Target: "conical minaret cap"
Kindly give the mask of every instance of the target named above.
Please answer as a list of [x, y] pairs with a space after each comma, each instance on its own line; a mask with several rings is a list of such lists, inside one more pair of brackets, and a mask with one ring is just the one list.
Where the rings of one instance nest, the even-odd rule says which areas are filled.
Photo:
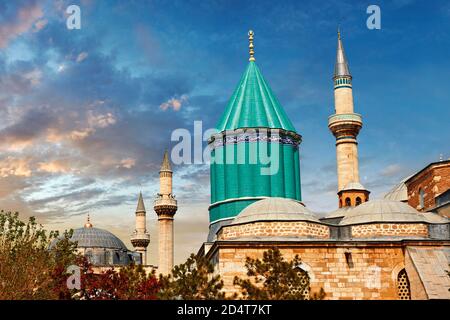
[[146, 212], [146, 211], [143, 199], [142, 193], [140, 191], [139, 195], [137, 207], [136, 212]]
[[169, 158], [167, 149], [165, 151], [162, 164], [161, 167], [160, 172], [164, 171], [168, 171], [172, 172]]
[[345, 55], [345, 53], [341, 37], [341, 33], [338, 29], [338, 40], [337, 47], [336, 62], [334, 72], [334, 77], [345, 76], [349, 76], [351, 77], [350, 71], [347, 59]]

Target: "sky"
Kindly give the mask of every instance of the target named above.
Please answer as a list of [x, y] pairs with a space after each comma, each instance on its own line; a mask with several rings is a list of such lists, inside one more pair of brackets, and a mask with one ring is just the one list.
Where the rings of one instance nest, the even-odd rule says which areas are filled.
[[[380, 198], [402, 179], [441, 157], [450, 158], [450, 2], [445, 0], [423, 1], [406, 0], [376, 1], [381, 10], [381, 29], [368, 30], [366, 8], [373, 2], [348, 0], [328, 1], [98, 1], [92, 0], [72, 1], [0, 1], [0, 209], [19, 212], [22, 217], [35, 216], [47, 229], [60, 230], [82, 227], [89, 212], [94, 226], [112, 231], [131, 249], [129, 238], [134, 229], [134, 214], [140, 189], [147, 208], [147, 223], [151, 238], [148, 263], [157, 264], [157, 219], [152, 207], [154, 197], [158, 190], [158, 172], [165, 148], [171, 150], [178, 142], [170, 140], [174, 129], [186, 129], [193, 133], [194, 121], [202, 121], [203, 130], [214, 127], [248, 63], [248, 30], [253, 29], [256, 62], [299, 133], [304, 137], [300, 147], [301, 181], [304, 204], [319, 215], [337, 208], [337, 185], [334, 138], [327, 128], [327, 120], [334, 110], [332, 75], [336, 52], [336, 27], [340, 25], [346, 53], [353, 77], [354, 111], [363, 115], [364, 126], [358, 138], [361, 182], [371, 191], [371, 198]], [[209, 169], [207, 164], [174, 164], [174, 192], [180, 205], [175, 218], [175, 263], [181, 263], [192, 251], [196, 253], [208, 233]], [[73, 3], [81, 8], [81, 29], [68, 30], [66, 8]]]

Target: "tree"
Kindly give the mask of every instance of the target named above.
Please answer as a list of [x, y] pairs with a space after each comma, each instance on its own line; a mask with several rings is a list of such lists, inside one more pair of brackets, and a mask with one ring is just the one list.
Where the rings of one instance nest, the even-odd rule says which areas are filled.
[[223, 299], [225, 294], [221, 291], [223, 287], [223, 281], [221, 280], [219, 275], [213, 275], [214, 267], [205, 257], [201, 257], [191, 254], [185, 263], [175, 266], [172, 271], [172, 274], [165, 276], [161, 275], [160, 278], [161, 290], [158, 296], [162, 299], [169, 299], [198, 300], [205, 299], [209, 300], [214, 299]]
[[[308, 274], [299, 268], [301, 261], [297, 254], [292, 261], [285, 261], [278, 248], [273, 248], [263, 253], [263, 259], [254, 259], [247, 257], [245, 265], [248, 278], [242, 279], [236, 276], [233, 283], [241, 288], [243, 298], [251, 300], [302, 300], [309, 299], [309, 292], [310, 286]], [[321, 289], [320, 293], [313, 295], [312, 299], [323, 299], [325, 295], [323, 290]]]
[[93, 300], [152, 300], [157, 299], [157, 294], [160, 287], [157, 279], [153, 273], [148, 274], [141, 265], [135, 265], [133, 264], [122, 267], [117, 271], [113, 268], [96, 275], [92, 270], [92, 266], [85, 258], [82, 264], [81, 290], [76, 299]]
[[49, 248], [50, 243], [59, 237], [59, 233], [54, 231], [47, 232], [42, 226], [37, 224], [34, 217], [30, 217], [28, 221], [24, 222], [19, 219], [18, 213], [0, 211], [0, 299], [48, 299], [69, 298], [70, 294], [65, 283], [67, 267], [76, 262], [77, 256], [75, 252], [76, 244], [70, 242], [71, 232], [64, 232], [60, 242], [51, 248]]

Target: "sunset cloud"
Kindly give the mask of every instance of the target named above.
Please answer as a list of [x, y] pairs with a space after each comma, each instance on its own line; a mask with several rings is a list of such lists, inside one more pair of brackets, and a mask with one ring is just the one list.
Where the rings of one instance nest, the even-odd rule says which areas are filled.
[[67, 173], [71, 171], [71, 169], [69, 163], [65, 160], [52, 160], [54, 161], [46, 162], [40, 162], [38, 165], [38, 169], [39, 171], [43, 171], [49, 173]]
[[179, 111], [184, 103], [188, 100], [188, 96], [184, 94], [179, 97], [173, 97], [168, 100], [160, 105], [160, 108], [165, 111], [171, 108], [175, 111]]
[[128, 169], [130, 169], [135, 166], [136, 162], [136, 160], [132, 158], [128, 158], [121, 160], [120, 165], [119, 163], [118, 167], [122, 167]]
[[44, 19], [41, 19], [35, 22], [34, 27], [33, 32], [37, 32], [43, 29], [48, 24], [48, 20]]
[[[0, 23], [0, 48], [6, 47], [11, 40], [24, 33], [29, 31], [32, 28], [36, 21], [43, 17], [43, 11], [40, 5], [33, 1], [32, 0], [30, 4], [20, 8], [18, 10], [11, 20]], [[42, 27], [42, 22], [38, 22], [38, 25]]]
[[9, 156], [7, 158], [0, 160], [0, 177], [17, 176], [26, 177], [30, 177], [32, 173], [27, 159], [16, 158]]

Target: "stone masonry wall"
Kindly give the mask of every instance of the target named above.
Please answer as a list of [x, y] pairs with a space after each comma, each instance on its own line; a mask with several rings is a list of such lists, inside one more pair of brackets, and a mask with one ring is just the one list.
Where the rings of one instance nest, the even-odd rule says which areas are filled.
[[388, 224], [372, 224], [356, 225], [351, 227], [352, 237], [355, 238], [377, 237], [382, 236], [409, 236], [428, 237], [428, 227], [424, 224]]
[[[303, 263], [303, 268], [311, 278], [311, 293], [317, 292], [321, 288], [325, 289], [326, 299], [334, 300], [343, 299], [397, 299], [396, 278], [404, 263], [404, 255], [401, 247], [364, 247], [360, 248], [328, 247], [296, 247], [279, 248], [284, 257], [289, 260], [293, 259], [295, 255], [299, 255]], [[233, 285], [234, 276], [246, 277], [245, 260], [247, 256], [253, 258], [261, 258], [263, 254], [268, 248], [254, 247], [247, 245], [242, 247], [228, 247], [220, 248], [216, 260], [216, 270], [221, 274], [227, 294], [231, 295], [235, 292], [239, 292], [239, 288]]]
[[256, 222], [245, 224], [224, 227], [218, 235], [218, 240], [226, 240], [235, 238], [257, 236], [286, 236], [307, 237], [324, 239], [329, 238], [329, 228], [326, 226], [314, 223], [294, 221], [291, 222], [287, 221], [280, 221], [278, 222]]

